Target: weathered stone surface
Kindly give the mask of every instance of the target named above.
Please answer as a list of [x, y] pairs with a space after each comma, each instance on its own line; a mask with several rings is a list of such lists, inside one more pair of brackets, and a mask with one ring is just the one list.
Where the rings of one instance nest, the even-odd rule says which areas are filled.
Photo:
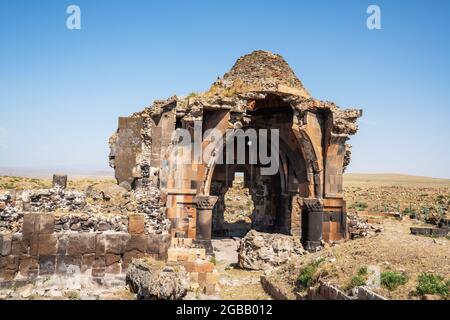
[[105, 262], [106, 266], [109, 266], [115, 263], [120, 262], [121, 258], [121, 256], [120, 255], [110, 254], [106, 254], [105, 257]]
[[117, 254], [122, 254], [126, 251], [127, 244], [131, 237], [128, 233], [106, 233], [104, 234], [105, 244], [105, 251], [106, 253]]
[[23, 236], [21, 233], [17, 233], [13, 235], [12, 240], [12, 254], [20, 256], [21, 255], [28, 254], [29, 250], [29, 248], [26, 242], [25, 240], [24, 242]]
[[2, 278], [5, 280], [12, 280], [15, 276], [18, 270], [19, 266], [19, 258], [18, 256], [8, 255], [9, 256], [1, 257], [0, 255], [0, 278]]
[[140, 252], [142, 251], [134, 250], [130, 250], [132, 251], [127, 251], [123, 256], [122, 262], [122, 266], [124, 270], [127, 269], [130, 264], [133, 260], [142, 258], [143, 256], [144, 258], [144, 253]]
[[7, 256], [11, 254], [12, 244], [12, 234], [0, 234], [0, 255], [5, 256]]
[[56, 273], [61, 274], [73, 274], [80, 273], [81, 269], [81, 256], [80, 256], [58, 255], [56, 261]]
[[75, 256], [83, 254], [91, 253], [95, 253], [96, 235], [95, 233], [70, 233], [68, 236], [68, 241], [67, 254]]
[[128, 232], [133, 235], [136, 235], [143, 234], [145, 229], [145, 218], [143, 214], [130, 214], [129, 217], [129, 227]]
[[37, 228], [37, 224], [39, 220], [39, 214], [31, 213], [26, 213], [28, 214], [24, 214], [23, 221], [23, 227], [22, 232], [24, 236], [28, 238], [30, 236], [38, 230]]
[[136, 250], [142, 253], [145, 253], [147, 248], [147, 236], [145, 235], [131, 235], [131, 236], [126, 245], [126, 251], [129, 251]]
[[52, 255], [54, 256], [40, 256], [38, 262], [39, 260], [39, 275], [50, 275], [54, 273], [55, 273], [56, 261], [56, 256]]
[[57, 236], [54, 234], [39, 234], [38, 239], [39, 242], [38, 247], [38, 255], [41, 256], [49, 256], [56, 255], [57, 251]]
[[99, 278], [104, 277], [106, 269], [105, 258], [103, 257], [96, 257], [92, 267], [92, 277], [95, 277]]
[[40, 215], [39, 216], [39, 233], [42, 234], [50, 234], [54, 232], [55, 228], [55, 216], [52, 214], [42, 214]]
[[53, 177], [52, 184], [52, 188], [55, 188], [66, 189], [68, 176], [63, 174], [54, 174]]
[[96, 259], [96, 254], [84, 254], [82, 257], [81, 272], [85, 272], [93, 268], [94, 263]]
[[22, 255], [20, 256], [19, 267], [19, 273], [21, 277], [31, 279], [37, 276], [38, 272], [38, 260], [29, 255]]
[[299, 256], [305, 253], [299, 238], [278, 234], [271, 234], [258, 232], [252, 229], [240, 242], [238, 260], [239, 258], [239, 264], [242, 268], [256, 270], [264, 270], [281, 265], [289, 261], [294, 256]]
[[189, 275], [182, 266], [166, 267], [162, 264], [150, 264], [147, 262], [136, 260], [129, 265], [127, 273], [127, 282], [131, 288], [137, 295], [139, 299], [155, 299], [178, 300], [183, 298], [186, 294], [189, 287]]

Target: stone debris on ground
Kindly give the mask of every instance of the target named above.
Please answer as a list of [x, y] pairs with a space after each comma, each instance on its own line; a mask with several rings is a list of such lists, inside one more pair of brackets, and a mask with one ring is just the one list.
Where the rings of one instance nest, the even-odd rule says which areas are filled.
[[127, 215], [131, 213], [145, 213], [146, 234], [167, 234], [170, 228], [170, 220], [166, 219], [164, 212], [158, 205], [159, 201], [159, 191], [153, 187], [146, 190], [136, 190], [129, 191], [113, 183], [102, 183], [92, 185], [84, 191], [72, 190], [57, 188], [17, 191], [0, 191], [0, 232], [17, 232], [22, 229], [23, 215], [29, 212], [48, 212], [56, 213], [55, 231], [80, 231], [91, 232], [112, 230], [117, 231], [127, 231]]
[[159, 263], [149, 262], [149, 260], [133, 260], [128, 269], [126, 277], [128, 283], [133, 292], [137, 294], [138, 299], [151, 300], [157, 299], [174, 300], [179, 300], [185, 297], [188, 291], [190, 282], [188, 273], [182, 265], [168, 266], [163, 263]]
[[348, 230], [350, 239], [354, 239], [371, 236], [382, 232], [383, 228], [379, 226], [368, 223], [367, 218], [360, 217], [356, 214], [350, 214], [350, 212], [347, 216]]
[[250, 230], [246, 236], [241, 240], [238, 251], [238, 258], [240, 267], [253, 270], [264, 270], [273, 268], [281, 265], [296, 257], [303, 255], [306, 253], [301, 243], [299, 238], [291, 236], [279, 234], [262, 233], [255, 230]]

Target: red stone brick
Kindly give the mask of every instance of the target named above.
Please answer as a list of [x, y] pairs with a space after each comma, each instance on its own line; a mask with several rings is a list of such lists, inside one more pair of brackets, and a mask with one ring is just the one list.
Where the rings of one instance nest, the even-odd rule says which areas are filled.
[[50, 214], [46, 213], [44, 214], [40, 214], [39, 217], [39, 224], [38, 229], [40, 234], [50, 234], [54, 233], [54, 222], [55, 218], [53, 214]]
[[145, 218], [143, 214], [131, 214], [127, 217], [129, 218], [129, 223], [128, 230], [131, 235], [139, 235], [144, 233], [145, 227]]
[[120, 262], [121, 258], [121, 256], [120, 255], [110, 254], [106, 254], [105, 257], [105, 262], [106, 266], [109, 266], [115, 263]]
[[57, 252], [57, 236], [54, 234], [39, 234], [38, 239], [39, 243], [38, 244], [38, 255], [41, 256], [48, 256], [55, 255]]

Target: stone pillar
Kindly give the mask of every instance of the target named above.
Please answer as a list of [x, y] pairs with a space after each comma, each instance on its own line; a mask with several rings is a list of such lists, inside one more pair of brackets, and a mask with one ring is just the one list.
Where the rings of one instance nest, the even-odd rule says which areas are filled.
[[199, 240], [211, 240], [212, 226], [212, 210], [218, 198], [217, 196], [197, 196], [193, 199], [197, 207], [197, 222], [196, 226], [197, 232], [196, 238]]
[[67, 175], [59, 174], [54, 174], [53, 177], [52, 184], [52, 188], [65, 189], [66, 189], [67, 185]]
[[305, 232], [302, 236], [302, 242], [306, 250], [311, 251], [315, 250], [321, 246], [322, 236], [323, 214], [324, 208], [322, 204], [319, 199], [303, 199], [303, 214], [305, 214], [305, 223], [304, 230]]

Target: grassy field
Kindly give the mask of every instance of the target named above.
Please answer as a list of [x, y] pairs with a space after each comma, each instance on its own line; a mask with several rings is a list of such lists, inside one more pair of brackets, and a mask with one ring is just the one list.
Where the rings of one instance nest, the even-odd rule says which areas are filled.
[[[7, 176], [0, 176], [0, 190], [16, 190], [37, 189], [41, 189], [50, 188], [52, 184], [51, 178], [35, 178], [29, 177]], [[99, 176], [94, 176], [90, 177], [82, 176], [70, 176], [68, 180], [68, 187], [71, 189], [84, 190], [90, 185], [102, 182], [115, 182], [114, 178]]]
[[439, 218], [448, 217], [450, 210], [450, 180], [394, 174], [346, 174], [344, 177], [344, 189], [348, 207], [350, 211], [393, 212], [393, 211], [415, 216], [423, 220]]
[[344, 175], [344, 186], [368, 186], [372, 187], [381, 186], [393, 186], [416, 187], [448, 188], [450, 188], [450, 179], [443, 179], [426, 177], [406, 175], [398, 174], [366, 174], [352, 173], [348, 173]]

